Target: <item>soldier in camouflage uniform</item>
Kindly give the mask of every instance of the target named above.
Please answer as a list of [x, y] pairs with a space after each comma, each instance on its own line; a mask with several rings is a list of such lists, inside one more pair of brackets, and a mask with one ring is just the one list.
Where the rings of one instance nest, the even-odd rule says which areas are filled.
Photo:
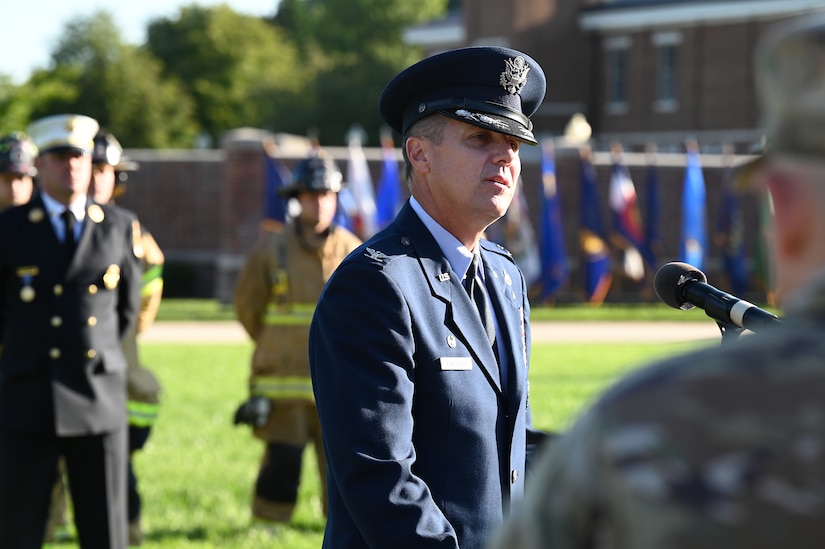
[[509, 521], [492, 547], [497, 549], [664, 548], [819, 548], [825, 544], [825, 297], [825, 12], [776, 26], [762, 38], [756, 53], [757, 87], [762, 106], [768, 150], [747, 173], [749, 186], [770, 193], [775, 210], [771, 241], [779, 297], [785, 322], [728, 344], [673, 358], [636, 372], [607, 391], [543, 457], [525, 505]]
[[333, 224], [338, 192], [342, 185], [342, 174], [331, 158], [321, 150], [317, 156], [301, 161], [292, 172], [291, 184], [280, 191], [282, 196], [295, 199], [300, 205], [300, 212], [290, 219], [283, 231], [266, 233], [250, 253], [237, 283], [234, 302], [238, 319], [255, 343], [250, 382], [251, 399], [238, 410], [235, 423], [250, 423], [254, 429], [254, 435], [265, 442], [266, 447], [256, 482], [252, 510], [254, 520], [266, 524], [289, 522], [297, 498], [303, 450], [308, 441], [313, 441], [323, 490], [323, 510], [326, 514], [326, 465], [320, 427], [311, 386], [307, 349], [309, 325], [316, 302], [326, 281], [341, 261], [360, 244], [360, 240], [347, 230]]

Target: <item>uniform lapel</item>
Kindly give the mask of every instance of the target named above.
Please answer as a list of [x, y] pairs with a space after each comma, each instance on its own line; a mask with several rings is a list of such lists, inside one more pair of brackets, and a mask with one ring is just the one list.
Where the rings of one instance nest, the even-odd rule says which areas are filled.
[[[42, 233], [47, 233], [51, 236], [46, 238], [55, 248], [63, 246], [52, 224], [40, 194], [36, 194], [25, 207], [28, 208], [27, 214], [27, 218], [30, 224], [33, 225], [35, 231]], [[42, 238], [38, 235], [38, 239]]]
[[432, 294], [446, 303], [446, 313], [445, 324], [460, 338], [464, 340], [475, 360], [497, 391], [501, 394], [501, 382], [498, 364], [475, 306], [461, 283], [461, 277], [453, 272], [434, 238], [407, 203], [398, 216], [399, 227], [415, 244], [415, 248], [423, 274], [431, 288]]
[[485, 271], [486, 285], [496, 316], [500, 333], [500, 337], [504, 338], [503, 352], [507, 354], [506, 363], [509, 369], [507, 379], [509, 401], [518, 402], [523, 391], [526, 377], [518, 370], [525, 368], [524, 359], [525, 355], [523, 347], [526, 341], [523, 332], [522, 314], [520, 310], [521, 292], [515, 293], [514, 285], [519, 279], [514, 280], [515, 272], [509, 273], [503, 269], [499, 272], [496, 266], [494, 253], [487, 253], [482, 246], [482, 258]]

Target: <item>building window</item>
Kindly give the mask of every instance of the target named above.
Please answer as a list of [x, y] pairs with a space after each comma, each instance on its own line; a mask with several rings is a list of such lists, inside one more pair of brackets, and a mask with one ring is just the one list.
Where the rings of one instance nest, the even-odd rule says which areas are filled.
[[661, 32], [653, 35], [653, 44], [657, 49], [657, 83], [656, 98], [653, 111], [662, 113], [673, 112], [678, 109], [678, 85], [677, 81], [678, 65], [678, 47], [682, 40], [681, 32]]
[[627, 113], [628, 107], [627, 102], [628, 70], [628, 52], [631, 45], [631, 38], [624, 36], [614, 36], [605, 40], [604, 45], [606, 52], [606, 81], [607, 85], [606, 94], [606, 114], [618, 115]]

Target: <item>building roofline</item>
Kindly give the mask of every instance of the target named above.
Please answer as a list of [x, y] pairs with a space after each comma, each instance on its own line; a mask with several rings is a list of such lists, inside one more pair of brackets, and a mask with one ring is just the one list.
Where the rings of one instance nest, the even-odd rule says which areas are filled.
[[[643, 4], [606, 5], [598, 8], [583, 10], [579, 18], [580, 27], [586, 31], [622, 31], [669, 26], [677, 26], [681, 27], [698, 24], [726, 24], [757, 19], [772, 19], [809, 12], [823, 10], [822, 0], [733, 0], [710, 2], [685, 2], [677, 4], [667, 3], [652, 4], [648, 2]], [[697, 9], [697, 3], [703, 3], [702, 9]]]
[[458, 45], [463, 43], [466, 39], [466, 32], [463, 21], [463, 16], [459, 13], [451, 13], [447, 17], [422, 24], [409, 27], [403, 30], [403, 39], [405, 43], [419, 46]]

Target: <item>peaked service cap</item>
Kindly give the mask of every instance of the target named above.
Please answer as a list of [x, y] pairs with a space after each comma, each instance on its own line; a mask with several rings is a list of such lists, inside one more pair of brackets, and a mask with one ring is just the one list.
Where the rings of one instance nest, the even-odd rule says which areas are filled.
[[27, 132], [38, 148], [40, 154], [60, 150], [71, 150], [90, 155], [94, 147], [94, 137], [98, 131], [99, 125], [95, 119], [87, 116], [76, 114], [60, 114], [42, 118], [31, 123], [28, 128]]
[[441, 113], [451, 118], [483, 128], [506, 134], [533, 145], [537, 144], [530, 119], [543, 101], [546, 90], [546, 76], [536, 61], [524, 53], [505, 47], [477, 46], [452, 50], [431, 56], [409, 67], [394, 77], [385, 87], [379, 100], [379, 110], [387, 124], [402, 135], [418, 120], [435, 113]]

